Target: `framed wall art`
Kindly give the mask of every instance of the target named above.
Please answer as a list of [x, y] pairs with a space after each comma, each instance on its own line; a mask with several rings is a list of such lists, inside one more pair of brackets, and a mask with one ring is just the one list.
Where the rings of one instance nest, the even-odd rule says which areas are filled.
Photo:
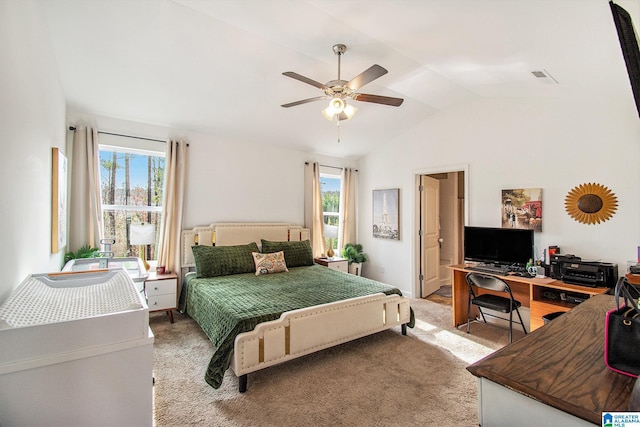
[[399, 240], [399, 188], [394, 189], [378, 190], [373, 190], [372, 204], [373, 212], [373, 237]]
[[538, 232], [542, 231], [542, 188], [529, 188], [527, 189], [514, 189], [502, 190], [502, 206], [501, 223], [503, 228], [531, 229]]
[[64, 154], [58, 148], [52, 147], [52, 177], [51, 224], [51, 253], [57, 253], [66, 246], [67, 223], [66, 225], [67, 209], [67, 160]]

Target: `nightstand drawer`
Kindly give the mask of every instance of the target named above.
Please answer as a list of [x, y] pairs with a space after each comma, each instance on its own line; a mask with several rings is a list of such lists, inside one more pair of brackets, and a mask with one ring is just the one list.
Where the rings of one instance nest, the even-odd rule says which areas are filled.
[[341, 261], [337, 262], [332, 262], [327, 265], [331, 269], [337, 270], [345, 272], [348, 272], [348, 261]]
[[177, 279], [168, 279], [166, 280], [161, 280], [147, 281], [145, 285], [147, 298], [151, 298], [153, 296], [167, 294], [172, 294], [175, 298], [177, 287]]
[[346, 272], [348, 272], [348, 260], [343, 258], [335, 257], [330, 259], [328, 258], [315, 258], [314, 260], [316, 263], [335, 270]]
[[176, 308], [176, 296], [175, 291], [174, 293], [161, 295], [148, 295], [148, 306], [150, 311], [174, 309]]

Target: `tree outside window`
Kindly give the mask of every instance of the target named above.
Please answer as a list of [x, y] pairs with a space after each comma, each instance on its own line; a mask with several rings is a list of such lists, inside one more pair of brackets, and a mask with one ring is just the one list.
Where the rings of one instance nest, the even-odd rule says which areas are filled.
[[[142, 256], [142, 247], [130, 246], [130, 233], [129, 224], [134, 223], [149, 223], [155, 225], [157, 242], [157, 236], [164, 197], [163, 187], [164, 183], [165, 159], [164, 153], [113, 147], [101, 146], [99, 151], [101, 184], [101, 199], [103, 218], [103, 234], [105, 238], [114, 238], [116, 242], [111, 248], [115, 256], [131, 256], [138, 257]], [[156, 259], [156, 244], [146, 246], [148, 259]]]
[[324, 230], [325, 243], [327, 248], [332, 247], [337, 253], [338, 245], [338, 233], [339, 223], [340, 201], [340, 194], [341, 180], [340, 175], [334, 175], [321, 173], [320, 176], [322, 203], [323, 208]]

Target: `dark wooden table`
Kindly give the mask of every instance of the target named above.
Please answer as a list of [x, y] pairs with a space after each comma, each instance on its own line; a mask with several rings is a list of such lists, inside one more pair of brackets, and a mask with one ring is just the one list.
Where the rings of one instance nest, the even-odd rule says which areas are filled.
[[604, 329], [606, 312], [616, 306], [612, 295], [596, 295], [539, 329], [466, 368], [475, 376], [487, 379], [517, 392], [597, 425], [601, 425], [601, 413], [607, 411], [626, 411], [635, 379], [609, 370], [604, 364]]

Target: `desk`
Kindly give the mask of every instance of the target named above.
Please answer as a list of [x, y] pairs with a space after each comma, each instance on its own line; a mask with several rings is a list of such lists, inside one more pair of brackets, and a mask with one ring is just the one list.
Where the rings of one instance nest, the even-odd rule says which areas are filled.
[[[585, 296], [586, 298], [607, 292], [609, 288], [594, 288], [569, 284], [550, 278], [542, 278], [522, 277], [510, 275], [506, 276], [495, 275], [508, 282], [516, 299], [521, 302], [523, 306], [530, 308], [530, 329], [534, 330], [544, 325], [542, 316], [557, 311], [568, 311], [577, 305], [565, 301], [548, 299], [545, 295], [547, 291], [557, 295], [561, 292]], [[468, 298], [468, 286], [465, 278], [467, 273], [472, 272], [465, 264], [448, 266], [452, 271], [452, 299], [453, 321], [454, 327], [467, 322]], [[473, 306], [471, 310], [478, 310]], [[484, 290], [480, 293], [490, 292]]]
[[601, 426], [601, 412], [626, 411], [635, 379], [611, 371], [604, 365], [604, 329], [606, 311], [615, 307], [614, 297], [610, 295], [596, 295], [569, 312], [530, 334], [466, 368], [479, 379], [479, 416], [481, 425], [584, 425], [590, 422]]

